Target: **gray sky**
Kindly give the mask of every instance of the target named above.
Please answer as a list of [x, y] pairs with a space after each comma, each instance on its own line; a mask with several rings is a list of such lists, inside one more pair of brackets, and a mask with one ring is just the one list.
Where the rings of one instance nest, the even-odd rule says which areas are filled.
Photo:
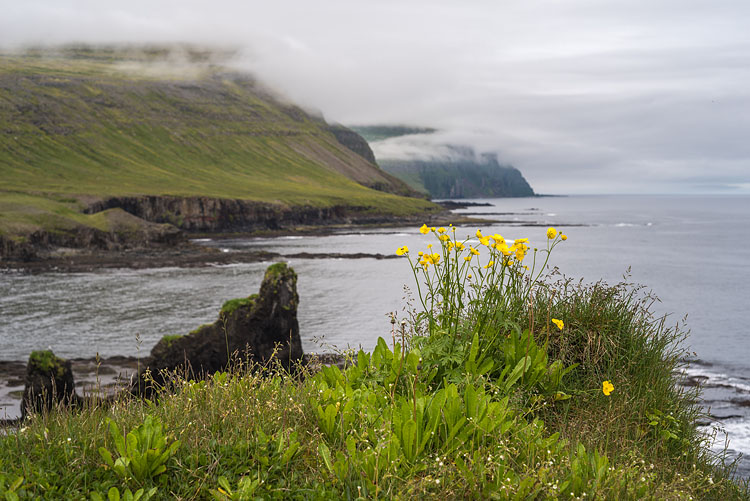
[[[328, 120], [351, 124], [402, 123], [440, 128], [436, 141], [468, 143], [483, 151], [497, 151], [501, 162], [517, 165], [538, 193], [750, 193], [750, 0], [543, 0], [445, 1], [439, 0], [215, 1], [0, 0], [0, 47], [11, 48], [20, 44], [80, 42], [182, 42], [238, 47], [242, 53], [237, 63], [297, 102], [322, 111]], [[389, 152], [421, 145], [388, 144]]]

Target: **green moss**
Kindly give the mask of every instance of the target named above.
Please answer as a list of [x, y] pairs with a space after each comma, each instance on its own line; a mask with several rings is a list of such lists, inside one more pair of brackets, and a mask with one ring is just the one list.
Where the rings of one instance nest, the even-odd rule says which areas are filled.
[[275, 263], [267, 268], [265, 275], [265, 279], [276, 278], [280, 277], [282, 274], [286, 273], [289, 268], [286, 263]]
[[239, 308], [245, 306], [252, 306], [255, 302], [258, 296], [256, 293], [246, 298], [238, 298], [227, 301], [224, 303], [221, 309], [220, 316], [227, 316], [231, 314]]
[[163, 342], [166, 348], [168, 348], [172, 345], [174, 341], [183, 337], [185, 336], [180, 334], [175, 334], [173, 335], [166, 335], [162, 337], [161, 342]]
[[31, 352], [29, 359], [29, 365], [39, 371], [47, 373], [55, 373], [59, 378], [64, 374], [64, 364], [65, 360], [56, 356], [51, 350], [39, 350]]
[[190, 334], [197, 334], [203, 329], [211, 327], [214, 324], [203, 324], [198, 327], [190, 332]]

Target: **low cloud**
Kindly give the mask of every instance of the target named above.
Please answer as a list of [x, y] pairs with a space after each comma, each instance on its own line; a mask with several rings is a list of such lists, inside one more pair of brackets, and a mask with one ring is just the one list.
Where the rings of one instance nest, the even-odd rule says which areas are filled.
[[214, 2], [115, 2], [31, 0], [6, 5], [0, 23], [0, 46], [6, 50], [30, 44], [93, 43], [163, 43], [180, 42], [233, 49], [232, 64], [259, 77], [294, 101], [323, 112], [329, 120], [353, 124], [405, 123], [441, 129], [426, 142], [403, 138], [384, 146], [395, 149], [466, 143], [480, 152], [497, 152], [500, 162], [517, 165], [538, 193], [691, 192], [750, 192], [750, 144], [745, 140], [750, 124], [750, 45], [746, 33], [750, 4], [742, 0], [711, 3], [673, 0], [592, 2], [584, 0], [524, 2], [473, 1], [356, 2], [341, 0], [309, 3], [296, 0], [261, 4], [226, 0]]

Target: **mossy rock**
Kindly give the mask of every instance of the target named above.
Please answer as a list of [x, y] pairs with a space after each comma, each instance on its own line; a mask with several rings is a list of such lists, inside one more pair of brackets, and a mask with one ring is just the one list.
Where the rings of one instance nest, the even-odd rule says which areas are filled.
[[22, 400], [22, 419], [30, 413], [40, 413], [51, 409], [59, 404], [76, 406], [80, 404], [80, 399], [75, 393], [75, 384], [70, 361], [55, 356], [53, 352], [48, 350], [32, 352], [29, 358], [24, 383], [24, 390]]
[[260, 288], [260, 293], [227, 301], [223, 305], [218, 319], [214, 324], [204, 325], [184, 336], [165, 335], [152, 350], [149, 358], [145, 362], [139, 381], [148, 369], [154, 382], [144, 385], [132, 385], [131, 390], [140, 394], [149, 394], [157, 388], [166, 384], [163, 373], [178, 370], [188, 371], [193, 379], [219, 371], [224, 371], [234, 358], [255, 364], [264, 365], [274, 358], [290, 371], [303, 355], [297, 318], [298, 295], [296, 289], [297, 276], [293, 269], [283, 263], [269, 266]]

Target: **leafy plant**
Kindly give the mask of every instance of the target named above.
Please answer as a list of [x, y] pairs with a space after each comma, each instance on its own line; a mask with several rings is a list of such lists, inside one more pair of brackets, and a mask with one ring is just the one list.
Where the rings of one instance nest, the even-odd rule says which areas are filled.
[[246, 501], [254, 499], [254, 494], [261, 482], [258, 478], [242, 477], [240, 478], [236, 489], [232, 489], [229, 482], [226, 477], [220, 475], [218, 482], [220, 487], [210, 491], [214, 499], [218, 501]]
[[[24, 477], [20, 476], [13, 479], [12, 477], [6, 478], [6, 474], [0, 473], [0, 495], [4, 501], [17, 501], [19, 499], [19, 491], [24, 481]], [[1, 461], [0, 466], [2, 466]]]
[[[152, 488], [146, 492], [143, 488], [139, 489], [134, 493], [129, 489], [126, 488], [121, 495], [119, 489], [116, 487], [111, 487], [107, 493], [107, 501], [147, 501], [155, 495], [157, 491], [156, 487]], [[91, 501], [104, 501], [102, 495], [96, 492], [91, 492]]]
[[126, 480], [132, 478], [141, 483], [159, 476], [166, 471], [166, 463], [174, 455], [180, 444], [177, 440], [172, 442], [169, 446], [162, 430], [162, 424], [150, 415], [145, 418], [144, 422], [125, 436], [121, 433], [116, 423], [108, 418], [106, 423], [109, 429], [110, 437], [114, 444], [115, 450], [119, 456], [115, 459], [110, 451], [103, 447], [99, 447], [99, 454], [108, 466], [121, 478]]

